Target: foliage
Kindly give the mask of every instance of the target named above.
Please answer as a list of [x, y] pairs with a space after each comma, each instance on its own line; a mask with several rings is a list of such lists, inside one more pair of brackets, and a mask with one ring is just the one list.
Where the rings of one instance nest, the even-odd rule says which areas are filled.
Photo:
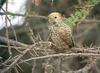
[[75, 13], [70, 15], [70, 17], [65, 20], [65, 23], [71, 27], [71, 28], [77, 24], [75, 23], [79, 24], [82, 20], [83, 21], [85, 17], [89, 14], [89, 12], [94, 5], [100, 2], [100, 0], [87, 0], [89, 1], [85, 1], [83, 5], [79, 6], [78, 5], [78, 9], [76, 6], [76, 10]]

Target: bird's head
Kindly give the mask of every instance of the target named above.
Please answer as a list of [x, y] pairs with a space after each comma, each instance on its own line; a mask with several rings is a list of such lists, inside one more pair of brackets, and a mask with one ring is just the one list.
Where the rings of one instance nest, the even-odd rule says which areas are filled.
[[48, 15], [48, 21], [49, 23], [54, 25], [54, 24], [62, 22], [64, 19], [63, 15], [61, 13], [57, 12], [54, 12]]

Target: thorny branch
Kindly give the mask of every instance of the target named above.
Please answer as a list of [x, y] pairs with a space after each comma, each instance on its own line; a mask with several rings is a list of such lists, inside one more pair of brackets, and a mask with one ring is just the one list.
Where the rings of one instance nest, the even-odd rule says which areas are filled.
[[18, 63], [21, 63], [26, 62], [32, 60], [45, 59], [55, 57], [62, 57], [63, 56], [65, 57], [68, 56], [66, 57], [71, 56], [88, 56], [93, 57], [94, 56], [95, 57], [100, 56], [100, 54], [87, 53], [72, 53], [68, 54], [64, 53], [66, 54], [61, 53], [59, 54], [55, 54], [43, 56], [35, 57], [25, 60], [21, 62]]
[[75, 71], [70, 71], [66, 73], [79, 73], [88, 72], [91, 68], [92, 67], [95, 65], [96, 65], [96, 63], [95, 59], [90, 59], [89, 62], [89, 64], [88, 64], [84, 67], [80, 69]]
[[19, 55], [16, 59], [16, 60], [13, 61], [9, 66], [10, 67], [7, 67], [1, 71], [0, 72], [1, 73], [5, 73], [6, 72], [16, 64], [27, 52], [31, 49], [32, 49], [32, 46], [33, 48], [35, 44], [30, 46], [20, 54]]
[[[11, 40], [9, 39], [9, 41], [10, 45], [23, 46], [28, 46], [25, 44], [17, 41]], [[0, 41], [7, 44], [8, 39], [4, 37], [0, 36]]]
[[[36, 15], [32, 14], [32, 15], [20, 14], [8, 12], [6, 12], [7, 15], [16, 16], [29, 17], [35, 17], [39, 18], [48, 19], [46, 16]], [[0, 15], [5, 15], [5, 13], [4, 12], [0, 12]]]
[[[16, 41], [12, 40], [9, 39], [9, 43], [13, 45], [14, 44], [19, 46], [23, 46], [27, 48], [23, 50], [25, 51], [23, 51], [16, 57], [14, 57], [16, 58], [12, 60], [10, 65], [2, 70], [1, 71], [0, 73], [4, 73], [8, 71], [10, 69], [15, 65], [17, 64], [15, 63], [19, 64], [27, 62], [31, 60], [45, 59], [55, 57], [62, 57], [75, 56], [84, 56], [95, 57], [99, 57], [100, 55], [100, 49], [99, 48], [97, 49], [93, 48], [89, 49], [86, 49], [82, 48], [84, 49], [80, 48], [73, 48], [71, 49], [71, 53], [64, 53], [54, 54], [50, 54], [42, 56], [31, 57], [31, 58], [25, 60], [19, 61], [25, 54], [33, 48], [36, 48], [34, 49], [39, 48], [35, 45], [40, 44], [45, 44], [50, 42], [39, 42], [41, 43], [37, 42], [39, 43], [35, 43], [32, 45], [27, 45]], [[6, 40], [7, 42], [7, 39], [3, 37], [0, 36], [0, 41], [1, 41], [7, 43]], [[47, 48], [45, 49], [50, 49], [48, 48]], [[79, 52], [81, 53], [76, 53]]]

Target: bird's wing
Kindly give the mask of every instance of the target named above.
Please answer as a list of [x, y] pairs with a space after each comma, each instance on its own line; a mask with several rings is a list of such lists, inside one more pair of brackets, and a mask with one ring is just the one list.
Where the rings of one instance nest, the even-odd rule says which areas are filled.
[[60, 28], [59, 28], [57, 32], [58, 32], [59, 36], [60, 37], [62, 41], [66, 43], [66, 45], [70, 46], [68, 47], [70, 48], [74, 46], [74, 42], [73, 41], [71, 29], [66, 27], [62, 27]]

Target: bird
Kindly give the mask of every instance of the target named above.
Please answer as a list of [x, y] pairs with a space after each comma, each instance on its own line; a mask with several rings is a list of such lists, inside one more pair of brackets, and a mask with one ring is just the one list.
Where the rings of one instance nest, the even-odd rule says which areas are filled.
[[64, 52], [69, 49], [73, 47], [74, 45], [73, 39], [72, 36], [72, 31], [71, 27], [64, 22], [65, 18], [64, 15], [60, 14], [62, 13], [57, 12], [53, 12], [49, 14], [48, 17], [48, 27], [50, 34], [50, 40], [56, 48], [57, 49], [53, 49], [57, 52]]

